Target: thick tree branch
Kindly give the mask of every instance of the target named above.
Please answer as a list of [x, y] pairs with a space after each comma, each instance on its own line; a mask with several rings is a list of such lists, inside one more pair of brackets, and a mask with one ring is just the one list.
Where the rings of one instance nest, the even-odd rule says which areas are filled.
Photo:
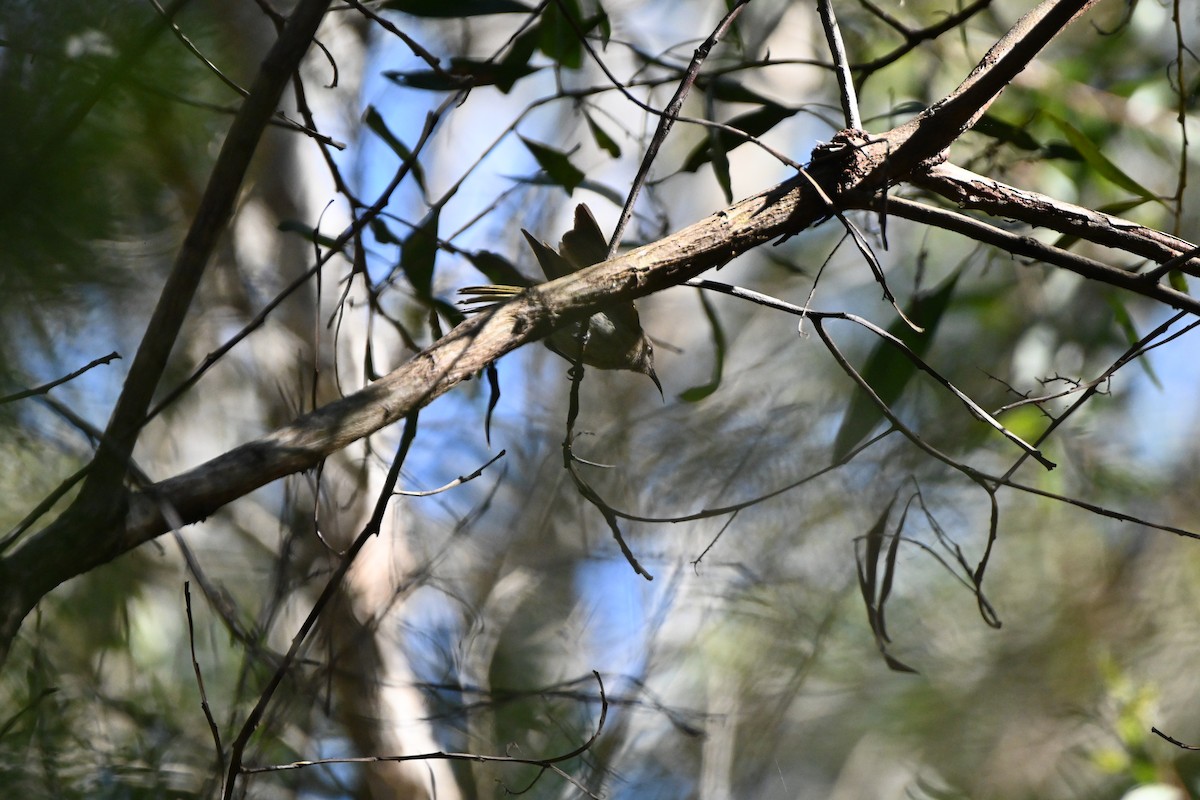
[[206, 190], [148, 325], [85, 483], [75, 504], [85, 518], [102, 518], [119, 511], [126, 468], [148, 409], [210, 257], [227, 224], [258, 141], [274, 113], [281, 94], [312, 41], [331, 0], [304, 0], [294, 10], [275, 45], [264, 60], [257, 78], [231, 126], [210, 177]]
[[1066, 269], [1092, 281], [1103, 283], [1150, 298], [1174, 308], [1200, 316], [1200, 300], [1135, 272], [1121, 269], [1041, 242], [1029, 236], [1012, 233], [968, 216], [952, 211], [930, 207], [913, 201], [891, 197], [887, 202], [887, 212], [896, 216], [959, 233], [967, 237], [996, 247], [1011, 254], [1031, 258], [1046, 264]]
[[[1126, 251], [1161, 264], [1193, 250], [1194, 245], [1178, 237], [1108, 214], [1062, 201], [1039, 193], [1017, 188], [947, 163], [915, 176], [910, 183], [954, 201], [962, 208], [982, 210], [992, 216], [1018, 220], [1031, 225], [1052, 230], [1101, 245]], [[1200, 259], [1194, 259], [1176, 268], [1194, 275], [1200, 275]], [[1143, 280], [1138, 274], [1126, 273], [1132, 278]]]
[[[887, 156], [891, 164], [889, 175], [893, 177], [908, 173], [921, 162], [933, 157], [940, 158], [945, 149], [980, 118], [1004, 88], [1070, 23], [1100, 0], [1045, 0], [1019, 20], [988, 52], [958, 88], [913, 120], [891, 131], [886, 137], [891, 149]], [[928, 149], [938, 142], [942, 143], [935, 154], [927, 154]]]
[[[677, 233], [612, 260], [527, 291], [491, 313], [467, 321], [394, 372], [357, 393], [304, 416], [261, 439], [239, 447], [185, 473], [131, 494], [125, 515], [100, 519], [71, 509], [0, 562], [0, 662], [25, 616], [53, 587], [114, 558], [170, 529], [172, 524], [200, 521], [227, 503], [277, 479], [313, 467], [330, 454], [422, 408], [499, 357], [614, 302], [634, 299], [681, 283], [773, 239], [795, 233], [832, 215], [834, 207], [857, 207], [930, 161], [939, 160], [947, 146], [1062, 27], [1097, 0], [1048, 0], [1018, 23], [954, 94], [913, 121], [877, 137], [848, 129], [814, 152], [810, 168], [802, 175], [721, 211]], [[133, 374], [110, 429], [122, 446], [109, 460], [119, 476], [161, 367], [156, 367], [170, 349], [169, 342], [158, 348], [137, 381]], [[163, 294], [170, 342], [187, 303], [169, 287]], [[202, 269], [206, 256], [190, 236], [179, 261]], [[198, 227], [213, 236], [228, 212], [215, 207]], [[300, 7], [311, 10], [322, 3], [311, 0]]]

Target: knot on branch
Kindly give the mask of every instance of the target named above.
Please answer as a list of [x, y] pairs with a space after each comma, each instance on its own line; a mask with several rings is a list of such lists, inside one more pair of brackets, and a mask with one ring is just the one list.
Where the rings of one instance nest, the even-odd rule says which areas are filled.
[[890, 147], [888, 139], [858, 129], [843, 129], [836, 134], [830, 142], [818, 145], [812, 152], [812, 169], [814, 176], [832, 197], [865, 191], [873, 192], [886, 185], [885, 168]]

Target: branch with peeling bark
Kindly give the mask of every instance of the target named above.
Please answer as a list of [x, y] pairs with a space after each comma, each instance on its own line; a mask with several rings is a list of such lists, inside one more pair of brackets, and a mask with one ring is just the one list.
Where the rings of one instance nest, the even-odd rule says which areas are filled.
[[[199, 521], [226, 504], [280, 478], [312, 468], [333, 453], [417, 411], [507, 353], [616, 301], [631, 300], [684, 282], [759, 245], [801, 231], [842, 209], [867, 207], [891, 185], [914, 180], [947, 195], [956, 176], [951, 168], [939, 166], [949, 145], [981, 115], [999, 93], [1062, 28], [1098, 0], [1047, 0], [1024, 18], [989, 53], [958, 90], [910, 122], [878, 136], [848, 129], [814, 151], [810, 166], [799, 176], [733, 205], [670, 236], [564, 278], [532, 288], [488, 314], [467, 321], [390, 374], [357, 393], [301, 417], [261, 439], [247, 443], [185, 473], [127, 494], [122, 515], [99, 520], [78, 503], [0, 560], [0, 662], [27, 613], [56, 585], [109, 561], [178, 525]], [[1150, 248], [1155, 235], [1122, 230], [1121, 247], [1146, 256], [1152, 253], [1132, 246], [1128, 236]], [[1158, 241], [1153, 257], [1177, 255], [1190, 249], [1185, 241]], [[1191, 310], [1193, 298], [1152, 295], [1158, 300]], [[1132, 288], [1101, 271], [1088, 276]], [[1147, 286], [1155, 285], [1131, 273], [1110, 268]], [[229, 208], [211, 210], [225, 220]], [[987, 197], [979, 193], [978, 206], [986, 209]]]

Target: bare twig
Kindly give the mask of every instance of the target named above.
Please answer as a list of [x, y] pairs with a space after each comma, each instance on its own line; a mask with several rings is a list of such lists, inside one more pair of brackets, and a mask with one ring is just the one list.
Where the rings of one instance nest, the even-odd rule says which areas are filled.
[[[1036, 192], [1014, 187], [946, 162], [929, 170], [915, 173], [908, 180], [913, 184], [947, 198], [963, 208], [981, 210], [993, 216], [1016, 220], [1128, 252], [1195, 275], [1200, 275], [1200, 264], [1190, 258], [1181, 263], [1174, 260], [1198, 249], [1193, 243], [1122, 218], [1069, 203]], [[1128, 273], [1144, 283], [1154, 283], [1164, 271], [1160, 269], [1142, 274]]]
[[642, 159], [610, 241], [608, 253], [610, 259], [618, 249], [638, 196], [649, 174], [650, 168], [676, 119], [705, 59], [750, 0], [737, 0], [709, 36], [696, 50], [683, 78], [659, 119], [659, 123]]
[[283, 771], [330, 764], [356, 764], [440, 760], [527, 765], [540, 767], [539, 776], [547, 770], [553, 771], [593, 798], [599, 800], [598, 796], [588, 790], [577, 780], [561, 769], [557, 765], [581, 756], [593, 746], [603, 731], [607, 715], [609, 703], [600, 673], [594, 670], [592, 674], [597, 682], [601, 707], [600, 716], [594, 731], [586, 742], [566, 753], [542, 759], [440, 751], [408, 755], [325, 758], [300, 761], [261, 767], [244, 767], [241, 774], [251, 774]]
[[1151, 732], [1181, 749], [1195, 751], [1200, 750], [1200, 746], [1187, 744], [1167, 734], [1156, 727], [1152, 727]]
[[185, 605], [186, 611], [191, 658], [201, 702], [201, 707], [213, 738], [215, 750], [215, 762], [219, 769], [223, 767], [223, 760], [224, 756], [221, 744], [219, 730], [211, 711], [207, 696], [202, 674], [196, 655], [195, 644], [195, 634], [189, 581], [185, 581], [184, 586]]
[[839, 88], [840, 98], [847, 128], [858, 130], [863, 128], [852, 74], [844, 42], [834, 12], [832, 0], [818, 0], [818, 10], [822, 25], [834, 64]]
[[5, 396], [0, 396], [0, 405], [6, 404], [37, 395], [46, 394], [51, 390], [76, 378], [99, 365], [106, 365], [122, 357], [115, 351], [107, 355], [95, 359], [84, 366], [62, 377], [36, 387], [24, 390]]
[[283, 679], [296, 661], [300, 651], [320, 616], [341, 586], [343, 580], [358, 554], [371, 538], [379, 534], [385, 513], [399, 478], [401, 469], [417, 431], [417, 414], [408, 417], [394, 458], [377, 500], [375, 509], [370, 519], [345, 553], [292, 640], [288, 651], [281, 660], [232, 744], [222, 795], [225, 800], [230, 800], [234, 795], [237, 776], [244, 772], [242, 765], [247, 744], [261, 721], [268, 705]]
[[1063, 268], [1094, 281], [1114, 286], [1152, 299], [1174, 308], [1200, 315], [1200, 300], [1131, 271], [1122, 269], [1042, 243], [1032, 237], [1008, 232], [975, 218], [953, 211], [936, 208], [905, 199], [892, 197], [888, 201], [889, 212], [895, 216], [909, 219], [960, 233], [974, 240], [995, 246], [1015, 255], [1028, 257], [1040, 262]]
[[461, 476], [450, 482], [432, 490], [418, 491], [399, 490], [393, 493], [398, 496], [413, 497], [427, 497], [442, 493], [480, 477], [485, 469], [506, 455], [506, 451], [502, 450], [473, 472], [465, 476]]

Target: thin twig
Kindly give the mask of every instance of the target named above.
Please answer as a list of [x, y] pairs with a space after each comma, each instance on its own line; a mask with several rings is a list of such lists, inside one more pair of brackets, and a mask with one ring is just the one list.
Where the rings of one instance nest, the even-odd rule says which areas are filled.
[[[891, 197], [888, 201], [888, 210], [893, 215], [956, 232], [982, 243], [993, 245], [1010, 253], [1069, 270], [1090, 280], [1114, 286], [1152, 299], [1174, 308], [1200, 315], [1200, 300], [1132, 272], [1040, 242], [1033, 237], [1010, 233], [985, 222], [958, 212], [937, 208], [901, 198]], [[873, 207], [873, 200], [865, 206]]]
[[401, 469], [417, 431], [417, 413], [407, 418], [396, 453], [377, 500], [375, 509], [369, 521], [345, 553], [303, 622], [293, 638], [291, 645], [274, 672], [232, 744], [223, 793], [224, 800], [232, 800], [235, 791], [236, 779], [244, 771], [242, 766], [246, 747], [250, 738], [258, 727], [275, 692], [296, 660], [300, 651], [320, 616], [338, 590], [360, 551], [380, 531], [385, 513], [399, 479]]
[[388, 20], [356, 0], [343, 0], [349, 5], [399, 39], [409, 48], [411, 52], [427, 64], [439, 76], [446, 77], [447, 73], [443, 69], [438, 58]]
[[191, 658], [201, 702], [201, 707], [213, 738], [215, 750], [215, 762], [220, 770], [223, 765], [223, 750], [221, 744], [219, 730], [211, 711], [206, 692], [201, 670], [197, 659], [195, 645], [195, 633], [190, 590], [190, 582], [185, 581], [184, 586], [185, 603]]
[[862, 129], [862, 122], [852, 74], [845, 45], [836, 18], [831, 0], [818, 0], [818, 11], [833, 61], [837, 78], [841, 103], [847, 128], [858, 130]]
[[412, 158], [400, 164], [392, 179], [372, 205], [330, 244], [324, 256], [282, 290], [236, 333], [215, 350], [208, 354], [200, 365], [186, 378], [165, 395], [147, 414], [147, 419], [152, 419], [181, 396], [229, 351], [267, 321], [269, 315], [290, 296], [305, 285], [337, 254], [386, 208], [391, 196], [411, 170], [416, 158], [428, 141], [442, 114], [452, 103], [454, 99], [450, 98], [428, 115], [422, 133], [412, 152]]
[[315, 766], [338, 764], [359, 764], [439, 760], [530, 765], [553, 771], [593, 798], [599, 797], [588, 790], [576, 779], [557, 767], [557, 765], [581, 756], [593, 746], [603, 731], [607, 716], [609, 703], [599, 671], [592, 671], [597, 682], [601, 707], [600, 716], [594, 731], [586, 742], [566, 753], [543, 759], [487, 755], [473, 753], [440, 751], [407, 755], [321, 758], [260, 767], [243, 767], [242, 774], [252, 774], [292, 770]]
[[395, 492], [396, 496], [415, 497], [427, 497], [442, 493], [480, 477], [485, 469], [506, 455], [506, 450], [501, 450], [498, 454], [474, 471], [466, 476], [460, 476], [454, 480], [440, 487], [431, 490], [417, 491], [400, 490]]
[[691, 62], [674, 95], [659, 118], [659, 123], [640, 164], [609, 244], [608, 257], [612, 258], [619, 246], [637, 198], [648, 176], [651, 167], [659, 151], [676, 119], [705, 59], [750, 0], [738, 0], [736, 4], [727, 12], [707, 39], [696, 49]]
[[33, 388], [27, 389], [5, 396], [0, 397], [0, 405], [6, 404], [37, 395], [46, 394], [51, 390], [80, 376], [90, 370], [100, 365], [106, 365], [122, 357], [115, 351], [107, 355], [97, 358], [80, 368], [64, 376], [57, 379]]

